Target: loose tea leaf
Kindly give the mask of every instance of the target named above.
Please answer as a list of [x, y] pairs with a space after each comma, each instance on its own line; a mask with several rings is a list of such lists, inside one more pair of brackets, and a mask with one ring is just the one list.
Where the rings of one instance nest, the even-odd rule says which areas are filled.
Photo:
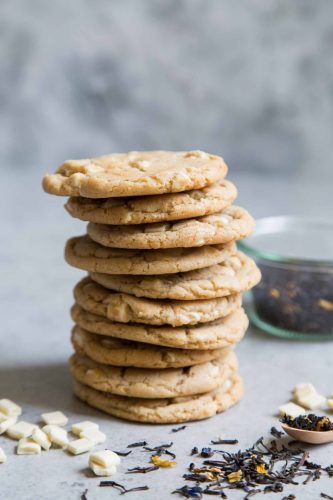
[[127, 456], [132, 453], [132, 450], [131, 450], [127, 452], [114, 451], [114, 453], [115, 453], [120, 456], [123, 457]]
[[151, 466], [145, 467], [135, 467], [131, 469], [128, 469], [126, 473], [130, 474], [135, 473], [143, 473], [143, 474], [151, 472], [156, 470], [160, 468], [159, 467], [155, 465]]
[[200, 452], [201, 457], [208, 458], [213, 456], [214, 455], [214, 451], [211, 448], [207, 447], [206, 448], [202, 448], [201, 453]]
[[275, 437], [276, 438], [282, 438], [284, 434], [284, 432], [280, 431], [277, 430], [276, 427], [272, 427], [270, 431], [271, 435]]
[[239, 441], [236, 439], [216, 439], [218, 440], [213, 440], [212, 439], [211, 444], [218, 445], [225, 445], [225, 444], [229, 445], [233, 445], [238, 444]]
[[172, 492], [172, 494], [177, 493], [185, 497], [186, 498], [197, 498], [201, 499], [202, 497], [202, 488], [198, 486], [191, 487], [185, 486], [182, 487]]
[[184, 425], [176, 428], [171, 429], [171, 432], [175, 433], [183, 430], [188, 426]]
[[127, 448], [131, 448], [138, 447], [146, 446], [148, 443], [145, 441], [138, 441], [140, 442], [136, 442], [128, 445]]
[[88, 490], [87, 488], [82, 494], [81, 496], [81, 500], [88, 500], [87, 496]]
[[125, 489], [127, 488], [121, 484], [114, 481], [101, 481], [99, 485], [101, 487], [113, 487], [121, 492], [121, 494], [124, 494], [132, 492], [149, 490], [149, 486], [142, 486], [134, 487], [129, 489]]

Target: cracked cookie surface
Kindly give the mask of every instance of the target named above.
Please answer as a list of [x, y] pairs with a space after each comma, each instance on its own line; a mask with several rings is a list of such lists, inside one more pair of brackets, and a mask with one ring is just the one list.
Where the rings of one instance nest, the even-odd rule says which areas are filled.
[[141, 368], [174, 368], [190, 366], [213, 360], [219, 358], [223, 353], [224, 349], [200, 350], [194, 350], [170, 348], [137, 342], [129, 341], [93, 334], [75, 325], [72, 331], [72, 343], [77, 353], [82, 354], [99, 363], [116, 366], [129, 366]]
[[127, 323], [142, 323], [156, 325], [162, 325], [167, 324], [175, 327], [185, 325], [193, 325], [213, 321], [218, 318], [226, 316], [241, 306], [241, 294], [235, 294], [213, 299], [187, 301], [157, 300], [153, 299], [139, 298], [128, 294], [115, 292], [104, 287], [96, 283], [88, 277], [81, 280], [74, 288], [74, 296], [76, 301], [81, 307], [89, 312], [105, 317], [112, 321]]
[[248, 290], [254, 286], [259, 282], [261, 275], [259, 270], [254, 261], [241, 252], [234, 254], [221, 263], [203, 269], [169, 275], [149, 276], [140, 275], [136, 276], [124, 275], [114, 275], [98, 273], [90, 273], [90, 277], [96, 282], [109, 289], [134, 295], [138, 297], [161, 299], [187, 300], [208, 299], [225, 296], [235, 293], [242, 293]]
[[199, 190], [193, 190], [184, 192], [143, 197], [92, 199], [80, 197], [71, 197], [64, 206], [70, 215], [81, 220], [102, 224], [122, 225], [152, 223], [198, 217], [219, 212], [231, 204], [237, 196], [237, 188], [229, 181], [223, 179], [218, 182]]
[[216, 390], [203, 394], [186, 397], [182, 397], [165, 399], [153, 399], [131, 398], [119, 396], [99, 391], [78, 382], [74, 380], [74, 392], [78, 398], [95, 408], [117, 417], [132, 421], [160, 424], [173, 424], [204, 419], [226, 410], [240, 401], [243, 396], [244, 390], [242, 381], [235, 371], [231, 369], [231, 372]]
[[160, 326], [153, 326], [141, 324], [113, 322], [100, 316], [87, 312], [76, 303], [71, 310], [71, 314], [73, 321], [84, 329], [95, 334], [121, 339], [143, 342], [149, 344], [186, 349], [217, 349], [231, 346], [240, 341], [243, 337], [248, 327], [249, 321], [244, 311], [241, 307], [226, 317], [214, 321], [209, 323], [192, 326], [182, 327]]
[[150, 398], [167, 398], [199, 394], [213, 390], [220, 386], [230, 369], [238, 369], [237, 357], [231, 350], [217, 359], [204, 363], [184, 368], [149, 369], [145, 368], [119, 367], [101, 364], [81, 355], [76, 354], [72, 355], [69, 361], [71, 373], [76, 380], [97, 390], [110, 393], [129, 397]]
[[134, 151], [124, 154], [111, 154], [90, 159], [68, 160], [58, 168], [54, 174], [43, 176], [43, 187], [45, 191], [51, 194], [63, 196], [77, 196], [93, 198], [121, 197], [180, 192], [205, 187], [223, 178], [227, 172], [227, 167], [222, 158], [200, 151], [183, 151], [179, 152], [161, 151]]
[[162, 249], [196, 247], [207, 245], [221, 244], [244, 238], [250, 234], [254, 228], [254, 220], [245, 209], [235, 206], [231, 206], [219, 213], [202, 217], [177, 221], [138, 225], [116, 226], [88, 222], [87, 231], [91, 239], [107, 247], [130, 249]]
[[147, 250], [147, 251], [107, 248], [95, 242], [88, 235], [71, 238], [67, 241], [65, 249], [65, 258], [67, 262], [74, 267], [88, 271], [111, 274], [143, 274], [148, 275], [184, 272], [209, 266], [223, 261], [230, 255], [235, 253], [236, 247], [234, 243], [230, 243], [221, 245], [215, 245], [193, 248], [182, 248], [159, 250]]

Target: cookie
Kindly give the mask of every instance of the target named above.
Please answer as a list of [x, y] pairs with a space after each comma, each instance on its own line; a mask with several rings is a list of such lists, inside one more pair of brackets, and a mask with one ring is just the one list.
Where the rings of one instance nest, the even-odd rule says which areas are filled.
[[254, 261], [241, 252], [238, 252], [234, 255], [229, 257], [222, 263], [209, 267], [184, 273], [170, 274], [172, 275], [148, 276], [140, 275], [136, 276], [124, 275], [114, 275], [98, 273], [89, 273], [92, 279], [106, 288], [120, 292], [129, 293], [138, 297], [161, 299], [184, 300], [210, 299], [247, 291], [258, 283], [261, 277], [260, 272]]
[[88, 277], [80, 281], [74, 288], [74, 296], [76, 301], [81, 307], [89, 312], [102, 316], [112, 321], [127, 323], [135, 322], [156, 325], [162, 325], [167, 324], [172, 326], [191, 325], [213, 321], [218, 318], [226, 316], [241, 306], [241, 298], [240, 294], [235, 294], [224, 297], [213, 299], [190, 301], [168, 301], [140, 298], [128, 294], [115, 292], [107, 289], [96, 283]]
[[159, 249], [197, 247], [205, 245], [220, 244], [241, 239], [249, 235], [254, 228], [254, 220], [246, 210], [240, 207], [232, 206], [222, 212], [212, 215], [172, 222], [164, 222], [151, 224], [116, 226], [101, 224], [90, 222], [87, 227], [87, 231], [91, 239], [107, 247], [130, 249]]
[[187, 397], [182, 397], [166, 399], [144, 399], [119, 396], [99, 391], [82, 384], [74, 380], [74, 392], [77, 397], [91, 406], [116, 417], [132, 421], [156, 424], [175, 424], [204, 419], [215, 415], [228, 409], [240, 401], [243, 396], [244, 390], [242, 380], [235, 372], [231, 372], [228, 378], [215, 390], [204, 394]]
[[147, 151], [137, 152], [133, 151], [126, 154], [112, 154], [90, 159], [74, 160], [69, 160], [59, 167], [54, 175], [46, 175], [43, 179], [43, 189], [50, 194], [65, 196], [77, 196], [93, 198], [124, 197], [131, 196], [150, 195], [179, 192], [203, 188], [223, 178], [227, 172], [227, 167], [222, 158], [217, 156], [198, 151], [179, 152], [159, 151]]
[[167, 326], [156, 327], [142, 324], [129, 324], [112, 322], [100, 316], [87, 312], [75, 303], [71, 310], [72, 319], [81, 327], [90, 332], [100, 335], [150, 344], [182, 349], [217, 349], [231, 346], [240, 341], [243, 337], [248, 327], [249, 322], [244, 310], [240, 308], [224, 318], [208, 323], [191, 327], [179, 327], [175, 328]]
[[216, 245], [193, 248], [185, 248], [158, 250], [150, 250], [144, 251], [107, 248], [93, 241], [87, 236], [71, 238], [67, 243], [65, 250], [65, 258], [68, 263], [73, 266], [87, 271], [111, 274], [142, 274], [146, 275], [165, 274], [171, 274], [180, 272], [184, 272], [205, 267], [222, 262], [236, 251], [236, 247], [234, 243], [230, 243], [222, 245]]
[[71, 197], [64, 206], [70, 215], [81, 220], [102, 224], [122, 225], [152, 223], [197, 217], [216, 213], [231, 205], [237, 195], [237, 188], [229, 181], [223, 179], [218, 182], [199, 190], [186, 191], [184, 192], [142, 197], [95, 199], [79, 197]]
[[72, 355], [69, 361], [70, 370], [76, 380], [97, 390], [110, 393], [129, 397], [149, 398], [169, 398], [204, 393], [216, 389], [223, 381], [230, 368], [237, 369], [238, 365], [236, 356], [233, 352], [229, 353], [216, 360], [185, 368], [179, 368], [157, 369], [116, 367], [97, 363], [84, 356], [76, 354]]
[[143, 343], [124, 340], [93, 334], [75, 325], [72, 331], [72, 341], [74, 348], [77, 353], [82, 354], [99, 363], [116, 366], [161, 369], [191, 366], [213, 360], [219, 358], [223, 353], [223, 349], [203, 350], [189, 350], [170, 348], [152, 345]]

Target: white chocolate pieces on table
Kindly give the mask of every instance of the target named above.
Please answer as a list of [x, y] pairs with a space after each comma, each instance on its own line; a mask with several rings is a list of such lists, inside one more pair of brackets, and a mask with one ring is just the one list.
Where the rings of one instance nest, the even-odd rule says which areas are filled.
[[98, 424], [95, 423], [90, 421], [83, 421], [72, 425], [71, 432], [79, 436], [81, 436], [81, 433], [90, 430], [99, 430], [99, 428]]
[[41, 418], [44, 423], [48, 425], [56, 425], [61, 427], [67, 425], [68, 421], [68, 417], [67, 417], [60, 411], [55, 411], [53, 412], [45, 413], [41, 415]]
[[279, 407], [279, 412], [280, 416], [284, 416], [286, 415], [295, 418], [300, 415], [305, 413], [305, 409], [302, 407], [292, 402], [289, 402]]
[[1, 447], [0, 449], [0, 464], [2, 464], [6, 462], [7, 460], [7, 458], [5, 453]]
[[120, 458], [117, 454], [110, 450], [105, 450], [94, 453], [92, 453], [89, 458], [89, 466], [96, 476], [110, 476], [116, 473], [116, 468], [120, 463]]
[[68, 435], [67, 431], [61, 427], [53, 425], [47, 425], [42, 428], [42, 429], [47, 435], [51, 442], [51, 443], [56, 445], [62, 448], [66, 448], [69, 442]]
[[17, 454], [20, 455], [33, 455], [41, 453], [41, 446], [31, 438], [23, 438], [19, 440], [17, 448]]
[[294, 391], [294, 396], [295, 402], [307, 409], [312, 410], [325, 407], [327, 403], [326, 398], [318, 393], [315, 388], [311, 383], [300, 383], [295, 386]]
[[95, 442], [89, 439], [85, 438], [79, 438], [79, 439], [69, 442], [68, 446], [67, 447], [67, 451], [68, 451], [73, 454], [76, 455], [89, 451], [94, 447], [95, 443]]
[[21, 415], [22, 413], [22, 408], [18, 405], [9, 399], [3, 398], [4, 399], [0, 399], [0, 414], [7, 417], [11, 417], [15, 416], [17, 417]]

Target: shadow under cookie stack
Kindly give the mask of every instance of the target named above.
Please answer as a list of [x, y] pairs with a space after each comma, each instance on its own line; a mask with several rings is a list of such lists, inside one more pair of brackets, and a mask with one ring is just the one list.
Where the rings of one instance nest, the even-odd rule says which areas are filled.
[[248, 319], [241, 305], [241, 295], [260, 281], [260, 272], [252, 260], [237, 250], [235, 241], [245, 237], [253, 230], [254, 221], [245, 209], [232, 205], [237, 195], [236, 187], [224, 178], [228, 170], [222, 158], [199, 151], [179, 152], [156, 151], [108, 155], [89, 160], [68, 160], [54, 174], [43, 177], [43, 187], [47, 193], [70, 197], [65, 206], [71, 216], [88, 222], [86, 235], [72, 238], [66, 243], [65, 258], [69, 264], [89, 273], [74, 288], [75, 303], [71, 310], [73, 320], [72, 341], [75, 353], [69, 360], [76, 396], [94, 407], [115, 416], [130, 420], [154, 423], [178, 423], [206, 418], [226, 410], [240, 400], [243, 394], [243, 385], [238, 373], [238, 363], [233, 348], [243, 337], [248, 326]]

